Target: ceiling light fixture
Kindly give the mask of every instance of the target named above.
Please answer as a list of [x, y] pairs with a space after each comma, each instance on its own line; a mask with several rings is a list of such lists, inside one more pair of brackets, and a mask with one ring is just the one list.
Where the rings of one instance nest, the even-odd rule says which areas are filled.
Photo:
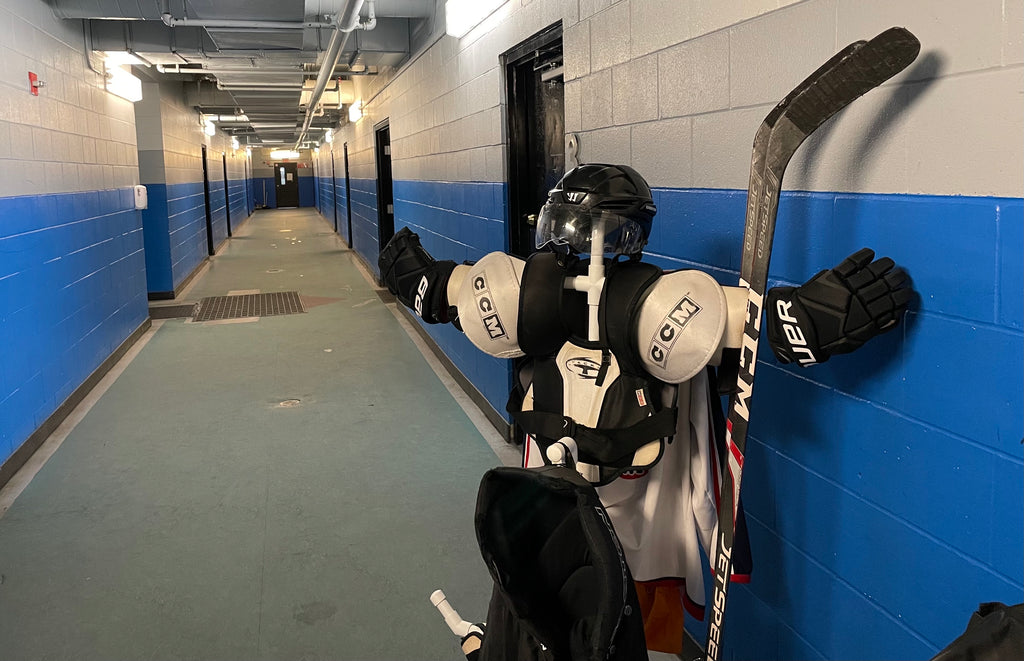
[[127, 66], [118, 64], [113, 60], [104, 60], [105, 86], [107, 91], [133, 103], [142, 100], [142, 85], [140, 79], [131, 74]]
[[130, 52], [124, 51], [104, 51], [105, 61], [109, 64], [118, 66], [125, 65], [150, 66], [150, 63]]
[[270, 151], [270, 156], [272, 160], [295, 159], [300, 157], [299, 151], [278, 149]]
[[350, 122], [354, 123], [359, 121], [363, 117], [362, 106], [362, 100], [355, 100], [349, 107], [348, 114]]

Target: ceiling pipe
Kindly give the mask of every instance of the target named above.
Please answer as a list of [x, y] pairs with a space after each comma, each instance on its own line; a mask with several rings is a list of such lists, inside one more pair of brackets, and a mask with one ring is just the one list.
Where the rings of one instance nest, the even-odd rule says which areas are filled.
[[160, 15], [163, 23], [169, 27], [201, 27], [209, 29], [287, 30], [301, 30], [309, 28], [318, 29], [332, 29], [335, 23], [310, 21], [298, 22], [234, 20], [230, 19], [203, 19], [175, 18], [168, 12]]
[[333, 33], [313, 90], [307, 105], [306, 115], [296, 145], [300, 144], [311, 124], [315, 109], [327, 84], [331, 79], [341, 53], [350, 34], [359, 24], [359, 13], [364, 0], [348, 0], [337, 22], [337, 28]]

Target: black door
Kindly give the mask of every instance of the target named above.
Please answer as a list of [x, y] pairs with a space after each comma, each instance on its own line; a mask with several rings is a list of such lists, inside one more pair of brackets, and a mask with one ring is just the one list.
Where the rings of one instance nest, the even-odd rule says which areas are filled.
[[222, 154], [223, 172], [224, 193], [227, 228], [227, 233], [228, 237], [232, 237], [231, 216], [229, 190], [228, 167], [227, 168], [226, 154]]
[[354, 241], [352, 233], [352, 219], [351, 196], [349, 161], [348, 144], [344, 143], [343, 148], [346, 203], [347, 230], [348, 244], [350, 249], [354, 247]]
[[332, 148], [330, 155], [331, 163], [331, 187], [332, 193], [331, 197], [333, 201], [332, 205], [333, 209], [334, 230], [337, 234], [338, 229], [337, 198], [337, 184], [335, 170], [335, 161]]
[[299, 193], [297, 163], [277, 163], [274, 168], [275, 174], [275, 182], [276, 204], [277, 208], [299, 207]]
[[562, 69], [562, 33], [560, 24], [555, 24], [503, 54], [502, 59], [506, 74], [506, 101], [509, 142], [509, 228], [510, 252], [524, 258], [535, 250], [535, 217], [548, 194], [565, 172], [565, 150], [564, 99]]
[[204, 186], [204, 199], [208, 255], [212, 256], [215, 254], [212, 224], [212, 219], [210, 193], [209, 175], [207, 153], [207, 146], [203, 143], [202, 148], [203, 182]]
[[383, 247], [391, 238], [394, 234], [394, 217], [392, 172], [390, 138], [388, 119], [375, 127], [376, 139], [378, 211], [378, 231], [379, 247]]

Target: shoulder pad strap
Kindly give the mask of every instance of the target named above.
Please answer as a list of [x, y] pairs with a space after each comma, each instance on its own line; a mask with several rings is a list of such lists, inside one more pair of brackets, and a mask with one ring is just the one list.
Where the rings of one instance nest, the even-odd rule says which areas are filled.
[[623, 373], [635, 375], [646, 374], [638, 348], [636, 328], [637, 324], [637, 315], [652, 285], [663, 273], [660, 268], [652, 264], [640, 262], [624, 262], [609, 266], [599, 310], [599, 323], [602, 343], [609, 348], [619, 361], [620, 369]]
[[519, 307], [518, 338], [520, 349], [528, 356], [541, 356], [553, 354], [567, 341], [569, 334], [563, 322], [561, 307], [565, 269], [557, 261], [558, 254], [550, 252], [540, 252], [532, 255], [527, 259], [523, 274]]

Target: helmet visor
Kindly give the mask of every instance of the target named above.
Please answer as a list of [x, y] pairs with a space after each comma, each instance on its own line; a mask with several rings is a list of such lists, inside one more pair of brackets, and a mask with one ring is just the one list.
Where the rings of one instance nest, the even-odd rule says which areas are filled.
[[541, 248], [548, 244], [568, 246], [577, 253], [592, 253], [592, 240], [596, 229], [603, 227], [604, 235], [603, 252], [617, 254], [633, 254], [641, 251], [646, 241], [646, 236], [639, 224], [635, 221], [608, 210], [582, 208], [576, 205], [548, 202], [542, 208], [537, 220], [536, 235], [536, 247]]

